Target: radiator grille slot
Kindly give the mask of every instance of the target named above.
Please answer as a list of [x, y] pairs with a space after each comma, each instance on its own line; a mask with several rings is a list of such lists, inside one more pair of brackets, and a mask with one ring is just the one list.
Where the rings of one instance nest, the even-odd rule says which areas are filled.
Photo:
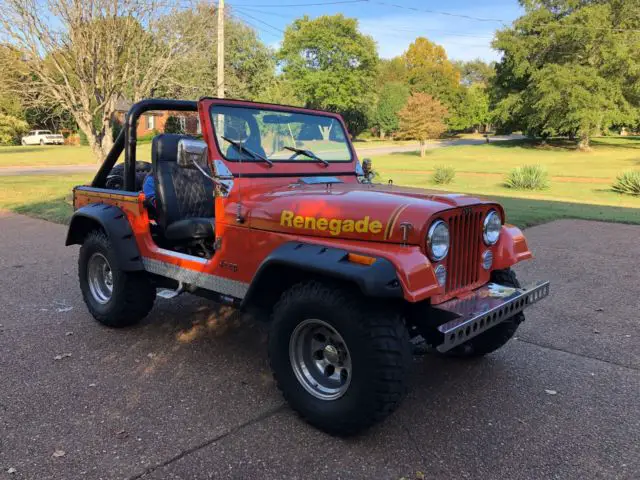
[[446, 294], [462, 289], [479, 281], [480, 255], [482, 240], [482, 222], [483, 212], [478, 210], [462, 210], [449, 217], [449, 224], [451, 244], [447, 262], [448, 266], [448, 274], [446, 284]]

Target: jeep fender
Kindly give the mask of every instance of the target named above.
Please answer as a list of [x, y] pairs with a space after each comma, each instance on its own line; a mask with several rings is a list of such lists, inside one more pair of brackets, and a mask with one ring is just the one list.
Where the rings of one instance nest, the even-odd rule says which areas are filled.
[[256, 273], [242, 304], [244, 306], [254, 302], [276, 284], [287, 284], [287, 280], [277, 277], [285, 273], [291, 276], [291, 272], [296, 272], [295, 278], [302, 280], [307, 276], [314, 278], [320, 277], [329, 278], [350, 282], [358, 286], [360, 290], [365, 296], [377, 298], [403, 298], [403, 291], [397, 276], [395, 268], [391, 262], [383, 258], [378, 257], [372, 265], [366, 265], [350, 262], [348, 258], [349, 251], [342, 249], [298, 242], [287, 242], [276, 248], [262, 263]]
[[65, 245], [82, 244], [87, 234], [93, 230], [100, 228], [106, 233], [114, 250], [121, 269], [125, 271], [140, 271], [144, 270], [140, 254], [129, 222], [125, 213], [118, 207], [112, 205], [96, 203], [82, 207], [73, 214], [69, 227]]

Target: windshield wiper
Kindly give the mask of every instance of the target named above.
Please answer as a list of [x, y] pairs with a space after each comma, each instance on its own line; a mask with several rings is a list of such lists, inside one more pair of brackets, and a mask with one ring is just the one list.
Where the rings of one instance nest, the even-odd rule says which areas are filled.
[[284, 146], [283, 148], [294, 152], [298, 155], [303, 155], [308, 157], [314, 160], [321, 162], [325, 167], [329, 166], [329, 162], [316, 156], [312, 151], [303, 149], [296, 148], [294, 147]]
[[249, 154], [252, 158], [256, 160], [260, 160], [265, 162], [271, 167], [273, 166], [273, 162], [264, 156], [253, 151], [244, 146], [242, 142], [230, 139], [224, 136], [220, 137], [234, 146], [238, 149], [240, 153], [245, 152]]

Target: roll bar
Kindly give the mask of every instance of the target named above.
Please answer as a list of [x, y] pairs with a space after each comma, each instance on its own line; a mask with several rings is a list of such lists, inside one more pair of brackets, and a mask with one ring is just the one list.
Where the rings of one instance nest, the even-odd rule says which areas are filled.
[[165, 99], [147, 99], [136, 103], [132, 106], [126, 115], [124, 127], [116, 138], [113, 146], [97, 173], [92, 183], [92, 187], [104, 187], [107, 177], [123, 150], [125, 153], [125, 164], [124, 191], [135, 191], [135, 171], [137, 136], [137, 122], [140, 116], [145, 112], [154, 110], [171, 111], [198, 111], [198, 105], [196, 101]]

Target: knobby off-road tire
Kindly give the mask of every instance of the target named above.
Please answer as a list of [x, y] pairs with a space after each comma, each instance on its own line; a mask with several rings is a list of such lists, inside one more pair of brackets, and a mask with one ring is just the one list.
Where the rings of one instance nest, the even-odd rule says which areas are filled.
[[[462, 358], [473, 358], [480, 357], [493, 352], [504, 346], [514, 335], [520, 325], [525, 319], [524, 314], [521, 312], [502, 322], [476, 337], [444, 354], [443, 355]], [[516, 273], [509, 269], [493, 271], [491, 275], [491, 282], [510, 287], [520, 288], [520, 284], [516, 277]]]
[[[399, 315], [391, 309], [365, 301], [355, 293], [314, 281], [295, 285], [285, 292], [275, 307], [270, 328], [268, 349], [272, 371], [278, 387], [291, 407], [309, 423], [330, 434], [344, 436], [353, 435], [382, 420], [396, 409], [406, 394], [409, 372], [412, 359], [407, 329]], [[334, 366], [319, 367], [316, 361], [320, 363], [332, 361]], [[307, 355], [306, 371], [302, 366]], [[323, 392], [317, 391], [332, 382]], [[313, 385], [317, 378], [319, 387]]]
[[156, 291], [145, 272], [124, 272], [118, 266], [118, 262], [109, 240], [105, 233], [101, 231], [93, 231], [87, 235], [80, 249], [79, 260], [79, 280], [83, 298], [90, 312], [97, 321], [109, 327], [125, 327], [135, 324], [145, 317], [151, 310], [155, 301]]

